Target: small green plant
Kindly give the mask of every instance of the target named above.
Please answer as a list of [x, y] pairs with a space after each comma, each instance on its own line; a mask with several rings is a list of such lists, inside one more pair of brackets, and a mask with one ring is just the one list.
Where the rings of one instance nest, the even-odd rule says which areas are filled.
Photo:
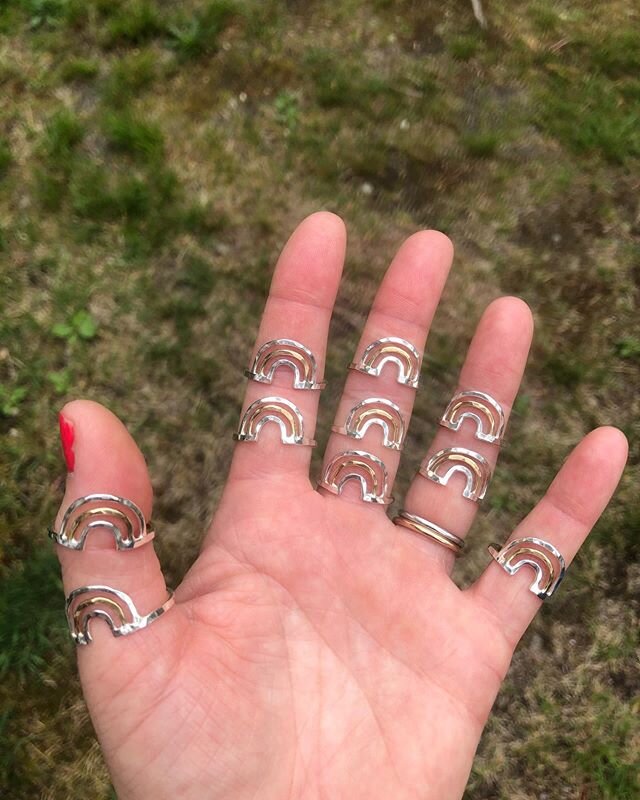
[[56, 338], [60, 338], [70, 342], [75, 342], [79, 340], [89, 341], [95, 338], [97, 334], [98, 326], [96, 321], [88, 311], [84, 310], [78, 310], [67, 322], [57, 323], [52, 327], [51, 332]]
[[57, 394], [62, 395], [67, 394], [73, 382], [73, 377], [70, 369], [65, 369], [61, 370], [47, 372], [47, 379], [54, 389]]
[[67, 10], [68, 4], [68, 0], [27, 0], [26, 5], [26, 9], [29, 16], [29, 28], [34, 29], [49, 27], [55, 27], [59, 25]]
[[297, 97], [293, 94], [287, 91], [282, 91], [275, 97], [274, 105], [277, 115], [278, 120], [289, 132], [293, 132], [296, 128], [298, 124], [300, 115], [299, 103]]
[[28, 388], [23, 386], [11, 387], [6, 387], [0, 384], [0, 416], [5, 417], [13, 417], [18, 416], [20, 404], [24, 401], [28, 394]]
[[621, 358], [626, 359], [640, 359], [640, 339], [629, 337], [617, 341], [615, 345], [616, 354]]

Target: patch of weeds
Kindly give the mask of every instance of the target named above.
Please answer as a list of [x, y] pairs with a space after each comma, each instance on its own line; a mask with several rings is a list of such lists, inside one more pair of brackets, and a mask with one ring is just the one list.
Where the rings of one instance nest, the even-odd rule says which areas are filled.
[[72, 170], [74, 152], [84, 135], [84, 126], [78, 117], [66, 108], [53, 115], [46, 127], [38, 147], [41, 164], [35, 169], [36, 191], [42, 205], [49, 211], [57, 210], [61, 205]]
[[141, 45], [164, 33], [164, 24], [154, 4], [145, 0], [134, 0], [134, 2], [127, 2], [120, 6], [109, 20], [107, 27], [105, 43], [111, 46], [124, 45]]
[[390, 93], [390, 88], [385, 81], [376, 76], [365, 75], [359, 65], [347, 64], [330, 51], [320, 48], [309, 50], [305, 58], [305, 64], [314, 83], [316, 100], [321, 108], [351, 108], [365, 111], [375, 118], [376, 110], [371, 104], [378, 97]]
[[4, 677], [10, 672], [22, 678], [29, 674], [38, 674], [39, 669], [46, 664], [47, 658], [54, 648], [62, 646], [65, 636], [65, 624], [64, 615], [60, 610], [62, 591], [59, 566], [54, 553], [46, 547], [37, 549], [33, 556], [21, 562], [15, 561], [10, 573], [4, 575], [0, 585], [0, 677]]
[[614, 79], [637, 75], [640, 71], [640, 30], [635, 26], [630, 26], [627, 30], [617, 31], [593, 41], [588, 42], [591, 63], [598, 69], [610, 78]]
[[467, 132], [461, 135], [461, 143], [468, 154], [474, 158], [492, 158], [496, 153], [501, 139], [497, 133], [489, 131], [480, 131], [478, 132]]
[[[204, 210], [185, 205], [182, 191], [175, 173], [159, 163], [147, 166], [141, 171], [114, 170], [87, 160], [76, 170], [70, 184], [70, 195], [72, 209], [79, 219], [92, 223], [100, 230], [104, 222], [120, 222], [123, 226], [126, 256], [146, 255], [179, 231], [203, 227], [208, 228], [203, 218]], [[90, 228], [79, 231], [80, 236], [92, 235], [95, 229]]]
[[82, 81], [88, 81], [99, 75], [99, 63], [95, 60], [83, 58], [74, 58], [64, 63], [60, 70], [61, 79], [65, 82]]
[[630, 158], [640, 156], [640, 109], [637, 104], [625, 99], [612, 83], [601, 77], [588, 75], [581, 79], [556, 76], [543, 99], [543, 110], [540, 120], [549, 132], [578, 154], [594, 154], [603, 156], [610, 163], [623, 164]]
[[126, 56], [118, 60], [114, 65], [104, 87], [103, 96], [106, 103], [117, 108], [121, 108], [130, 102], [134, 97], [153, 83], [157, 73], [157, 59], [154, 53], [149, 51], [144, 51]]
[[2, 178], [7, 172], [12, 161], [12, 156], [10, 148], [8, 143], [0, 138], [0, 178]]
[[34, 30], [41, 28], [50, 28], [58, 26], [65, 16], [69, 4], [67, 0], [27, 0], [24, 3], [25, 10], [29, 17], [29, 27]]
[[45, 157], [56, 165], [69, 158], [73, 150], [82, 140], [84, 133], [84, 126], [78, 117], [68, 109], [62, 109], [53, 115], [46, 126], [40, 148]]
[[573, 761], [583, 774], [590, 787], [597, 791], [597, 796], [603, 800], [633, 800], [639, 796], [640, 790], [639, 771], [636, 764], [621, 759], [620, 755], [632, 735], [635, 723], [635, 716], [623, 708], [611, 708], [612, 704], [607, 698], [594, 696], [593, 702], [599, 706], [598, 713], [592, 726], [591, 735], [582, 747], [577, 747], [572, 750]]
[[448, 44], [448, 49], [453, 58], [460, 61], [467, 61], [474, 57], [480, 49], [482, 42], [477, 36], [467, 35], [460, 35], [451, 40]]
[[134, 157], [139, 157], [147, 161], [157, 161], [162, 154], [164, 145], [162, 133], [157, 125], [148, 123], [128, 110], [120, 113], [116, 112], [107, 114], [103, 123], [104, 132], [109, 144], [115, 151], [122, 152]]
[[534, 4], [527, 9], [527, 15], [531, 20], [533, 26], [539, 33], [544, 34], [554, 33], [560, 20], [556, 11], [548, 2], [539, 2]]
[[559, 355], [553, 355], [549, 357], [544, 366], [545, 370], [550, 376], [556, 385], [569, 389], [573, 389], [586, 380], [590, 371], [588, 365], [583, 362], [577, 357], [572, 358]]
[[171, 44], [180, 60], [189, 60], [217, 52], [219, 37], [239, 16], [239, 9], [237, 3], [232, 0], [214, 0], [207, 4], [203, 10], [190, 17], [184, 17], [169, 27], [169, 32], [171, 36]]

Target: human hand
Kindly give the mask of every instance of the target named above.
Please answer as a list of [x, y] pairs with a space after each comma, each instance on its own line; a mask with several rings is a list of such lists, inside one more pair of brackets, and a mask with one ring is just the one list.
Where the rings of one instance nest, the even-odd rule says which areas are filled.
[[[176, 605], [147, 629], [116, 639], [99, 619], [91, 621], [92, 644], [77, 649], [84, 694], [120, 800], [178, 798], [338, 799], [453, 800], [463, 794], [479, 738], [517, 642], [542, 603], [528, 589], [533, 574], [526, 568], [511, 577], [492, 560], [473, 586], [462, 592], [450, 578], [455, 554], [435, 542], [392, 523], [383, 506], [362, 502], [358, 482], [348, 482], [339, 496], [317, 491], [309, 479], [310, 448], [282, 445], [277, 424], [264, 426], [256, 443], [238, 443], [222, 498], [198, 558], [175, 593]], [[256, 347], [273, 338], [301, 341], [315, 353], [322, 376], [328, 327], [344, 259], [345, 235], [341, 220], [322, 212], [306, 219], [290, 238], [278, 262]], [[626, 459], [626, 440], [616, 429], [602, 428], [586, 436], [569, 457], [543, 499], [513, 534], [551, 540], [569, 564], [614, 491]], [[131, 499], [150, 517], [153, 494], [143, 457], [124, 427], [108, 410], [92, 402], [74, 401], [61, 412], [70, 472], [56, 528], [70, 502], [89, 493], [107, 492]], [[380, 337], [399, 336], [422, 350], [452, 259], [452, 245], [441, 233], [421, 232], [404, 242], [382, 282], [356, 354]], [[507, 415], [518, 389], [533, 330], [527, 305], [513, 297], [492, 302], [480, 321], [458, 384], [496, 397]], [[117, 553], [107, 531], [94, 532], [82, 553], [57, 546], [66, 590], [104, 583], [127, 592], [144, 614], [159, 606], [166, 597], [165, 583], [152, 546]], [[458, 475], [444, 487], [417, 475], [403, 505], [464, 539], [478, 506], [462, 496]], [[416, 391], [397, 382], [393, 364], [376, 378], [351, 371], [335, 419], [342, 426], [350, 408], [368, 396], [385, 397], [398, 404], [407, 422]], [[293, 389], [290, 370], [277, 370], [272, 387], [250, 381], [243, 410], [257, 398], [276, 394], [294, 402], [303, 414], [306, 437], [313, 436], [320, 393]], [[334, 432], [328, 441], [325, 464], [340, 451], [363, 448], [384, 461], [392, 485], [400, 453], [383, 447], [379, 427], [373, 426], [360, 443]], [[472, 423], [455, 432], [440, 428], [428, 453], [452, 446], [472, 448], [494, 465], [499, 448], [474, 438]]]

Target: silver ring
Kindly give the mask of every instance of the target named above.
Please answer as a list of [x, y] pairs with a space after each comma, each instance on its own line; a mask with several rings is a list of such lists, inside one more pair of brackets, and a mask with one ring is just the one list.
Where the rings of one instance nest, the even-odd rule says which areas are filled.
[[510, 575], [514, 575], [524, 566], [530, 566], [535, 572], [535, 577], [529, 588], [532, 593], [543, 600], [553, 595], [565, 575], [566, 565], [564, 558], [557, 548], [547, 541], [533, 537], [524, 537], [507, 542], [504, 546], [494, 544], [488, 546], [488, 551], [496, 562]]
[[359, 482], [361, 489], [361, 499], [366, 502], [387, 505], [393, 502], [393, 497], [388, 496], [388, 474], [384, 463], [376, 456], [364, 451], [356, 450], [347, 450], [337, 454], [328, 462], [323, 471], [318, 487], [325, 490], [334, 495], [340, 495], [346, 483], [350, 480], [355, 480]]
[[348, 368], [373, 376], [380, 376], [382, 369], [387, 362], [393, 362], [398, 368], [397, 382], [414, 388], [418, 387], [420, 364], [420, 355], [415, 347], [409, 341], [396, 337], [384, 337], [368, 345], [365, 349], [359, 361], [350, 363]]
[[325, 382], [317, 381], [317, 364], [314, 356], [310, 349], [295, 340], [283, 338], [268, 341], [258, 349], [250, 369], [245, 370], [245, 375], [252, 380], [263, 383], [271, 384], [277, 369], [282, 366], [288, 366], [293, 370], [294, 376], [293, 389], [320, 390], [326, 386]]
[[419, 471], [422, 476], [441, 485], [446, 485], [453, 474], [460, 472], [466, 476], [466, 483], [462, 493], [465, 498], [478, 502], [484, 498], [491, 476], [491, 469], [487, 460], [480, 454], [472, 450], [460, 447], [453, 447], [440, 450], [422, 464]]
[[440, 425], [457, 432], [466, 418], [475, 421], [475, 438], [491, 443], [499, 444], [503, 439], [505, 427], [505, 415], [501, 405], [488, 394], [475, 390], [466, 390], [456, 393], [451, 399], [440, 420]]
[[453, 552], [457, 556], [461, 556], [464, 545], [464, 540], [452, 533], [432, 522], [424, 518], [401, 509], [398, 514], [393, 520], [393, 523], [423, 535], [429, 538]]
[[379, 425], [383, 431], [383, 446], [395, 450], [402, 450], [405, 433], [405, 424], [399, 406], [387, 399], [381, 398], [369, 398], [362, 401], [352, 408], [348, 415], [344, 426], [332, 426], [332, 431], [358, 439], [362, 439], [371, 425]]
[[83, 550], [89, 533], [97, 529], [105, 529], [113, 533], [116, 550], [131, 550], [146, 544], [154, 538], [155, 532], [151, 523], [147, 523], [141, 511], [136, 504], [126, 498], [104, 493], [95, 493], [78, 498], [65, 511], [59, 531], [48, 529], [49, 537], [61, 546], [74, 550]]
[[273, 422], [277, 424], [280, 430], [281, 442], [287, 445], [294, 445], [315, 446], [316, 441], [305, 437], [303, 416], [297, 406], [287, 399], [281, 397], [271, 396], [256, 400], [245, 411], [241, 419], [238, 432], [232, 435], [235, 440], [243, 442], [256, 442], [264, 425], [269, 422]]
[[97, 618], [104, 619], [109, 626], [114, 637], [129, 635], [148, 626], [172, 607], [175, 603], [173, 592], [168, 590], [168, 599], [158, 608], [146, 615], [140, 615], [131, 597], [122, 591], [103, 585], [90, 585], [73, 590], [66, 599], [65, 608], [70, 634], [77, 645], [88, 645], [92, 640], [89, 625], [92, 619]]

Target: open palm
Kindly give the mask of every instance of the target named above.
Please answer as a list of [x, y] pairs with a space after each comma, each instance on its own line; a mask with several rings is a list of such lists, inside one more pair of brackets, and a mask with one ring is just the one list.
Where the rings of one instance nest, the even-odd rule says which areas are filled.
[[[473, 586], [461, 592], [450, 578], [454, 554], [433, 541], [392, 523], [381, 505], [362, 502], [358, 482], [347, 482], [340, 496], [318, 492], [309, 479], [310, 447], [282, 445], [277, 425], [264, 426], [256, 443], [238, 443], [223, 496], [200, 555], [176, 593], [176, 606], [146, 629], [124, 638], [112, 638], [108, 626], [93, 620], [91, 646], [79, 648], [79, 668], [86, 698], [119, 798], [338, 799], [461, 798], [479, 738], [516, 644], [541, 602], [526, 589], [532, 578], [524, 569], [511, 578], [493, 562]], [[344, 258], [345, 231], [339, 218], [322, 212], [303, 221], [280, 256], [256, 347], [276, 337], [300, 340], [314, 352], [322, 373], [328, 326]], [[552, 541], [570, 561], [610, 497], [624, 464], [627, 443], [618, 431], [606, 427], [587, 436], [568, 459], [543, 500], [519, 526], [516, 535], [537, 535]], [[150, 517], [151, 488], [144, 460], [123, 425], [101, 405], [77, 400], [62, 410], [70, 472], [61, 514], [74, 499], [95, 492], [108, 492], [132, 499]], [[437, 232], [421, 232], [403, 244], [382, 282], [356, 355], [371, 342], [385, 336], [403, 337], [421, 351], [453, 256], [450, 242]], [[506, 297], [491, 304], [480, 322], [458, 385], [492, 394], [508, 413], [517, 391], [532, 335], [531, 315], [522, 301]], [[94, 583], [127, 591], [143, 614], [159, 606], [167, 594], [153, 546], [117, 553], [107, 532], [97, 531], [81, 553], [58, 548], [66, 591]], [[416, 476], [403, 505], [464, 539], [477, 507], [462, 496], [456, 477], [444, 487]], [[335, 420], [342, 426], [349, 409], [366, 397], [385, 397], [397, 404], [408, 421], [415, 391], [399, 384], [392, 364], [377, 377], [351, 372]], [[295, 402], [304, 416], [305, 436], [313, 436], [319, 392], [292, 389], [291, 372], [281, 368], [270, 386], [249, 382], [244, 409], [257, 398], [275, 394]], [[429, 452], [452, 445], [473, 447], [494, 465], [498, 447], [473, 439], [473, 425], [456, 432], [442, 429]], [[355, 445], [384, 460], [392, 484], [400, 454], [383, 447], [379, 427]], [[353, 440], [335, 432], [329, 440], [325, 461], [354, 446]]]

